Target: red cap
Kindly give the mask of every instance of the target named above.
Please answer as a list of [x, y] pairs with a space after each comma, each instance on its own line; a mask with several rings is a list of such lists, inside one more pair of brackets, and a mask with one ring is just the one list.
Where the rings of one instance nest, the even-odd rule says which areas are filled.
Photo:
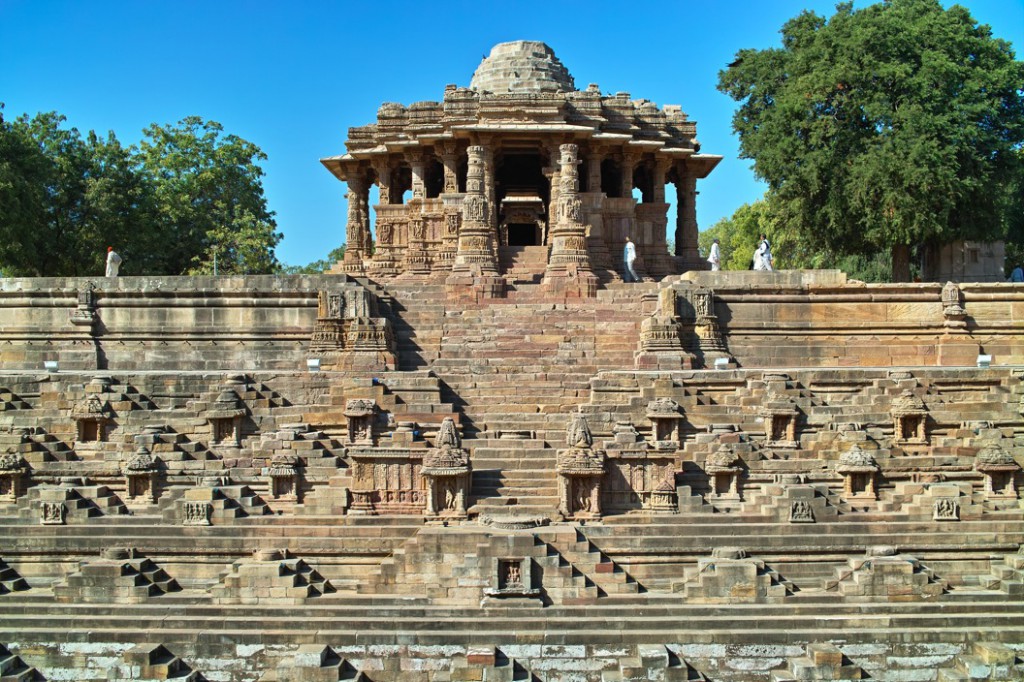
[[108, 246], [108, 252], [112, 251], [113, 249], [113, 247], [112, 246]]

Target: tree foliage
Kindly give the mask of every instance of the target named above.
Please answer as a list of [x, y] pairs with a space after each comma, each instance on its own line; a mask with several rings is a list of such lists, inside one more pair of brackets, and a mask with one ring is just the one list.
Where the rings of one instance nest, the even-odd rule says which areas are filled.
[[212, 272], [214, 253], [221, 273], [270, 273], [278, 266], [273, 250], [280, 239], [272, 213], [266, 207], [258, 162], [266, 158], [256, 146], [233, 135], [221, 136], [222, 128], [216, 123], [190, 117], [176, 125], [148, 127], [140, 147], [124, 147], [112, 132], [102, 136], [65, 127], [64, 117], [52, 112], [6, 120], [0, 108], [0, 268], [6, 275], [39, 276], [102, 274], [107, 245], [115, 247], [124, 259], [122, 274], [179, 274]]
[[278, 274], [320, 274], [327, 271], [344, 258], [345, 249], [345, 245], [343, 244], [328, 252], [326, 258], [314, 261], [305, 265], [280, 265], [278, 268]]
[[897, 278], [906, 279], [909, 248], [914, 245], [962, 239], [1002, 239], [1011, 225], [1012, 184], [1018, 181], [1023, 168], [1017, 151], [1024, 140], [1024, 69], [1007, 42], [993, 38], [988, 26], [979, 26], [962, 6], [943, 9], [938, 0], [889, 0], [854, 11], [851, 3], [840, 4], [830, 20], [806, 11], [782, 26], [782, 48], [740, 51], [735, 61], [719, 75], [719, 89], [741, 103], [732, 121], [740, 137], [741, 155], [754, 160], [754, 172], [768, 183], [777, 214], [823, 252], [839, 254], [867, 254], [883, 249], [893, 254]]

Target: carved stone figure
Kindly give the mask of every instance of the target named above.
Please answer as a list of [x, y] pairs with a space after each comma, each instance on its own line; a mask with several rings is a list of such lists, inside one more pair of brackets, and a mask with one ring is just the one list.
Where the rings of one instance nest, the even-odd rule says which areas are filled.
[[566, 444], [571, 448], [590, 448], [593, 444], [593, 438], [589, 426], [585, 417], [579, 413], [574, 413], [566, 432]]

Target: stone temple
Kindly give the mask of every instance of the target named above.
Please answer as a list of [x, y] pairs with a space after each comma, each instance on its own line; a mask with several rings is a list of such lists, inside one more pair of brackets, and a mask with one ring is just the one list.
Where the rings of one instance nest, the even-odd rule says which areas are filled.
[[[694, 184], [718, 159], [698, 153], [694, 125], [677, 109], [576, 87], [566, 68], [539, 42], [498, 45], [465, 88], [448, 87], [442, 103], [382, 106], [376, 124], [350, 130], [346, 153], [323, 161], [349, 188], [348, 250], [337, 275], [303, 276], [1, 279], [0, 288], [0, 680], [420, 681], [521, 680], [592, 682], [635, 680], [1020, 680], [1024, 674], [1024, 512], [1019, 495], [1024, 446], [1024, 287], [1005, 283], [862, 284], [836, 271], [706, 272], [695, 251]], [[627, 235], [637, 241], [647, 282], [622, 283], [618, 254]], [[677, 186], [679, 224], [666, 225], [665, 182]], [[380, 194], [370, 229], [370, 187]]]

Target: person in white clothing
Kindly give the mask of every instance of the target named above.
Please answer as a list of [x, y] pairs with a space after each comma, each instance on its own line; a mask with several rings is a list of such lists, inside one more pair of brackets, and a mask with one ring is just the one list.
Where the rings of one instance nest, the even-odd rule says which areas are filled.
[[760, 234], [760, 242], [755, 253], [754, 262], [754, 270], [773, 271], [773, 259], [770, 248], [770, 243], [764, 234]]
[[714, 238], [707, 261], [710, 263], [712, 271], [720, 271], [720, 251], [719, 238]]
[[625, 269], [624, 275], [627, 282], [639, 282], [640, 279], [634, 269], [634, 263], [637, 258], [635, 245], [627, 235], [623, 254]]
[[106, 271], [105, 276], [110, 277], [117, 277], [119, 272], [119, 267], [122, 261], [121, 257], [114, 251], [112, 246], [108, 246], [106, 265]]

